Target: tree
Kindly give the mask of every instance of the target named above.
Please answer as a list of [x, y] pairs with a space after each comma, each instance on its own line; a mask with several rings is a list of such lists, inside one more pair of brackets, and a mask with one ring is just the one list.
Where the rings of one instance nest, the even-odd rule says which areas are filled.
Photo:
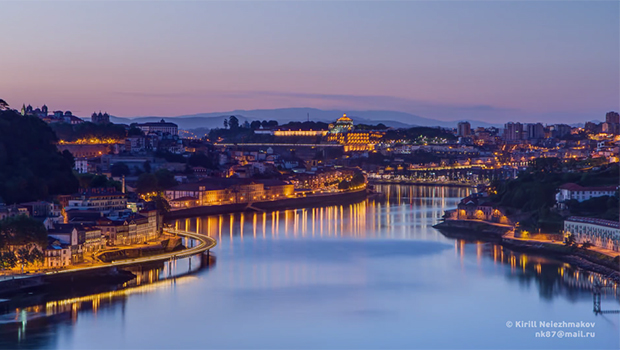
[[128, 176], [130, 174], [130, 170], [129, 166], [125, 163], [123, 162], [119, 162], [114, 164], [110, 167], [111, 175], [114, 177]]
[[90, 183], [90, 188], [106, 188], [108, 185], [108, 179], [106, 175], [95, 175], [92, 179]]
[[75, 166], [75, 159], [70, 151], [66, 150], [65, 149], [62, 153], [62, 155], [71, 166], [73, 169]]
[[235, 131], [235, 130], [239, 129], [239, 121], [237, 117], [233, 115], [234, 116], [230, 116], [228, 122], [230, 129], [231, 130]]
[[256, 130], [260, 128], [261, 126], [261, 122], [257, 120], [255, 120], [251, 122], [250, 127], [251, 129]]
[[575, 239], [573, 234], [568, 234], [565, 241], [565, 245], [570, 246], [574, 244], [575, 244]]
[[3, 269], [7, 268], [11, 269], [17, 266], [17, 258], [14, 252], [12, 251], [8, 251], [6, 252], [0, 253], [0, 265]]
[[149, 173], [151, 173], [151, 166], [150, 161], [146, 160], [143, 165], [144, 172]]
[[36, 263], [42, 264], [44, 262], [45, 256], [43, 252], [36, 247], [34, 247], [30, 252], [29, 259], [30, 257], [29, 263], [33, 264]]
[[14, 246], [29, 244], [33, 243], [42, 246], [47, 245], [47, 230], [41, 221], [35, 219], [25, 215], [18, 215], [0, 220], [0, 249], [4, 248], [7, 245], [16, 245]]
[[22, 272], [24, 267], [28, 265], [32, 258], [30, 253], [31, 249], [29, 245], [28, 246], [24, 246], [18, 249], [17, 254], [18, 261], [19, 263], [22, 267]]
[[227, 119], [224, 119], [223, 124], [224, 124], [224, 128], [227, 129], [228, 129], [229, 123]]
[[0, 195], [7, 204], [40, 200], [53, 195], [75, 193], [78, 188], [78, 181], [73, 172], [73, 166], [71, 160], [58, 151], [56, 144], [58, 140], [50, 126], [38, 117], [26, 115], [22, 116], [12, 110], [0, 110]]
[[171, 208], [170, 204], [168, 202], [163, 196], [160, 192], [156, 195], [158, 196], [152, 197], [152, 201], [154, 201], [156, 206], [157, 211], [161, 214], [165, 214], [169, 212]]
[[243, 128], [249, 129], [250, 127], [250, 123], [246, 120], [243, 124]]
[[157, 182], [157, 187], [159, 191], [164, 190], [175, 186], [179, 184], [178, 183], [174, 177], [173, 173], [166, 169], [161, 169], [157, 171], [156, 171], [154, 175], [155, 175]]
[[589, 242], [584, 242], [583, 244], [582, 242], [581, 248], [586, 249], [587, 249], [593, 246], [593, 244]]
[[128, 136], [142, 136], [144, 135], [143, 131], [139, 128], [138, 128], [136, 123], [132, 123], [127, 133]]
[[153, 192], [156, 192], [158, 188], [157, 179], [154, 174], [145, 173], [140, 175], [137, 182], [137, 192], [141, 194], [145, 194]]

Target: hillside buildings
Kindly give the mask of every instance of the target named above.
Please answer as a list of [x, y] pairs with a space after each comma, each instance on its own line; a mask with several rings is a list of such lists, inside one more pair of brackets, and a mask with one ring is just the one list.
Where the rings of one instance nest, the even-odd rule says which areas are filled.
[[178, 125], [170, 122], [167, 122], [163, 119], [161, 119], [160, 122], [149, 122], [135, 125], [142, 130], [145, 135], [152, 133], [156, 133], [174, 135], [178, 135]]
[[584, 187], [573, 183], [567, 183], [559, 187], [556, 196], [556, 200], [560, 208], [565, 207], [565, 203], [571, 200], [575, 200], [579, 202], [582, 202], [593, 198], [605, 196], [612, 196], [616, 193], [618, 186], [589, 187]]

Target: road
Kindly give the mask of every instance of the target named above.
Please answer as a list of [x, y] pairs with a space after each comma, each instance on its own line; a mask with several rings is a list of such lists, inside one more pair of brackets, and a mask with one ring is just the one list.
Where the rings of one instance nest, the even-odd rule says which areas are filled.
[[[174, 230], [164, 230], [168, 233], [193, 239], [199, 242], [199, 244], [193, 247], [181, 251], [138, 258], [120, 260], [109, 263], [103, 263], [93, 266], [72, 268], [64, 270], [46, 272], [45, 275], [54, 275], [63, 274], [86, 271], [90, 271], [98, 269], [113, 267], [124, 267], [138, 264], [162, 261], [187, 257], [199, 254], [209, 250], [216, 246], [217, 242], [213, 238], [200, 234]], [[34, 277], [38, 275], [30, 275]]]

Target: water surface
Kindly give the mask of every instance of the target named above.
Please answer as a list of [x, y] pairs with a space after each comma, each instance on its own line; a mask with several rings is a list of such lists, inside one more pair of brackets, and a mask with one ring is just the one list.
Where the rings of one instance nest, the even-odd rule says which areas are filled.
[[[26, 325], [19, 331], [2, 334], [6, 345], [68, 349], [101, 348], [127, 349], [146, 348], [248, 348], [267, 349], [290, 348], [395, 348], [616, 349], [620, 347], [619, 315], [594, 315], [591, 287], [596, 276], [555, 260], [513, 252], [488, 243], [448, 238], [433, 228], [445, 209], [453, 208], [470, 190], [463, 188], [385, 185], [377, 188], [388, 194], [387, 199], [347, 205], [264, 213], [243, 213], [179, 220], [173, 224], [180, 229], [201, 232], [216, 238], [219, 244], [212, 252], [218, 264], [198, 258], [178, 263], [143, 272], [139, 287], [135, 281], [116, 295], [100, 295], [82, 300], [70, 300], [60, 304], [73, 311], [64, 319], [46, 321], [43, 325]], [[596, 322], [594, 328], [582, 330], [595, 333], [595, 338], [536, 338], [536, 331], [577, 331], [581, 329], [506, 327], [507, 322], [528, 321]], [[602, 298], [603, 309], [620, 309], [617, 286], [609, 284]], [[173, 274], [186, 274], [175, 279], [164, 280]], [[41, 306], [41, 313], [50, 308], [48, 303]]]

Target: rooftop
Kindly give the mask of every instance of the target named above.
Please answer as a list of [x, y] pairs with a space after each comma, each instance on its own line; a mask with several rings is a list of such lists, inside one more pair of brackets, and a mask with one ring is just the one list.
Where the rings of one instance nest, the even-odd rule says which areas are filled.
[[592, 224], [609, 227], [620, 229], [620, 222], [595, 218], [586, 217], [572, 216], [565, 221]]

